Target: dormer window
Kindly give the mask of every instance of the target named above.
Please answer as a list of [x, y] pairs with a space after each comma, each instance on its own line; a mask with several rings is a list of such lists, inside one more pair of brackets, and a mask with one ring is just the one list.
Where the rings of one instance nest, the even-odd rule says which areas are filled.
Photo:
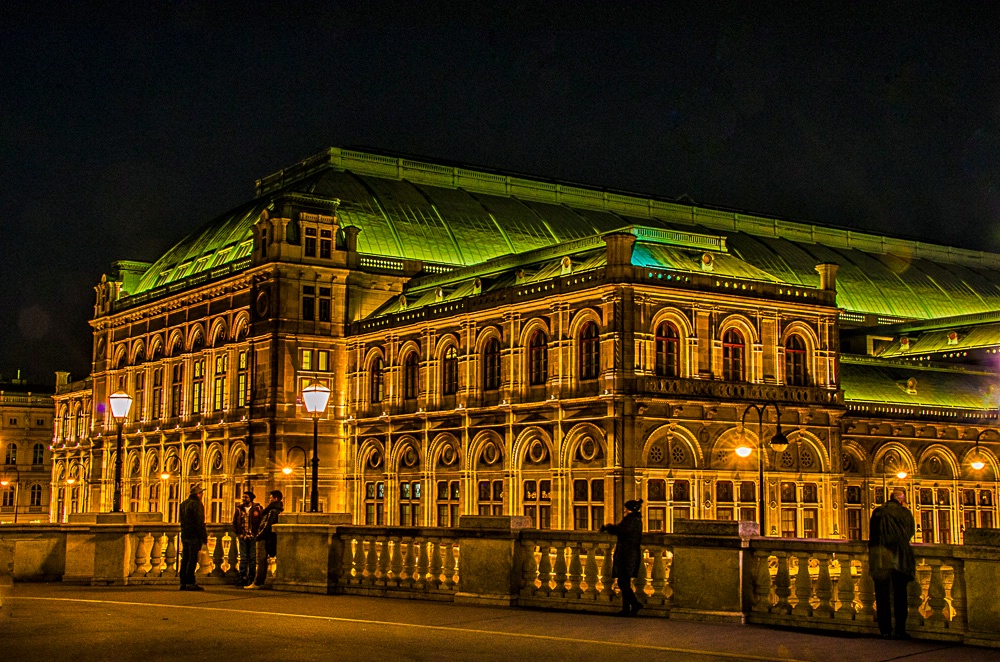
[[317, 241], [316, 232], [316, 228], [306, 228], [305, 232], [304, 253], [305, 257], [316, 257]]
[[330, 259], [331, 255], [332, 239], [332, 232], [329, 230], [320, 230], [320, 259]]

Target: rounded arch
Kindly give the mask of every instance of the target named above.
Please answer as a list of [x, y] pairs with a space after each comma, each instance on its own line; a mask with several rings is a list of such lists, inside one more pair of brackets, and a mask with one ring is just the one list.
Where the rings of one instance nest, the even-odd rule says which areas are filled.
[[228, 338], [228, 325], [226, 321], [222, 316], [212, 321], [211, 326], [210, 339], [211, 337], [211, 346], [215, 347], [225, 343]]
[[455, 347], [457, 351], [460, 348], [460, 344], [457, 336], [453, 333], [443, 333], [438, 340], [434, 349], [434, 357], [438, 360], [444, 359], [444, 354], [449, 347]]
[[868, 460], [867, 452], [858, 442], [853, 439], [843, 439], [841, 443], [841, 449], [842, 453], [841, 462], [841, 469], [844, 474], [864, 475]]
[[[830, 457], [820, 440], [810, 432], [802, 430], [794, 430], [788, 434], [789, 447], [780, 455], [777, 465], [779, 469], [787, 469], [786, 455], [794, 452], [792, 468], [796, 471], [811, 473], [828, 472], [830, 467]], [[818, 467], [814, 462], [813, 458], [818, 461]]]
[[694, 329], [687, 315], [680, 309], [674, 306], [666, 306], [656, 311], [652, 318], [650, 326], [651, 331], [655, 334], [656, 330], [662, 323], [667, 322], [672, 323], [679, 332], [683, 338], [691, 338], [694, 334]]
[[[673, 445], [680, 445], [692, 459], [693, 468], [700, 468], [704, 466], [705, 462], [701, 449], [696, 437], [690, 430], [683, 426], [668, 423], [660, 426], [651, 431], [647, 436], [643, 446], [641, 458], [642, 466], [647, 467], [666, 467], [672, 465], [671, 449]], [[662, 459], [658, 461], [650, 457], [650, 453], [657, 454], [654, 448], [658, 448]]]
[[871, 459], [870, 471], [872, 476], [879, 476], [892, 468], [891, 466], [885, 467], [883, 458], [888, 454], [892, 453], [897, 458], [901, 468], [905, 470], [912, 475], [917, 463], [911, 451], [905, 444], [895, 441], [889, 441], [876, 449]]
[[421, 358], [420, 353], [420, 343], [416, 340], [411, 339], [402, 343], [397, 355], [397, 361], [399, 365], [403, 365], [408, 355], [415, 352], [417, 354], [418, 362]]
[[190, 477], [194, 477], [201, 473], [202, 468], [201, 455], [200, 450], [195, 447], [193, 448], [189, 448], [185, 451], [183, 460], [184, 474]]
[[133, 476], [141, 476], [142, 460], [139, 449], [125, 451], [124, 476], [127, 479]]
[[[962, 476], [958, 458], [952, 450], [943, 444], [936, 443], [928, 446], [921, 453], [917, 462], [918, 472], [921, 477], [928, 478], [934, 477], [944, 479], [954, 479]], [[936, 457], [941, 461], [941, 468], [947, 469], [949, 475], [944, 473], [939, 470], [935, 471], [933, 459]]]
[[168, 350], [169, 356], [173, 357], [183, 353], [185, 346], [184, 335], [182, 331], [178, 329], [176, 329], [172, 331], [171, 330], [168, 341]]
[[60, 482], [64, 479], [66, 471], [65, 460], [59, 460], [55, 462], [53, 468], [53, 472], [54, 482]]
[[503, 438], [493, 430], [482, 430], [470, 442], [465, 459], [465, 466], [471, 469], [479, 469], [478, 460], [483, 451], [490, 443], [494, 444], [502, 456], [495, 466], [497, 470], [510, 470], [510, 455], [507, 451]]
[[[760, 461], [763, 461], [765, 470], [772, 469], [775, 462], [774, 454], [769, 448], [765, 447], [765, 452], [761, 455], [756, 425], [743, 426], [735, 425], [718, 433], [710, 446], [708, 466], [715, 468], [722, 468], [744, 470], [758, 470]], [[740, 457], [735, 451], [741, 446], [748, 446], [751, 450], [750, 454], [745, 457]], [[765, 430], [765, 439], [767, 434]]]
[[189, 351], [194, 351], [204, 346], [206, 336], [204, 326], [200, 323], [195, 323], [188, 329], [186, 345], [186, 349]]
[[380, 347], [371, 347], [366, 351], [363, 361], [363, 367], [366, 372], [371, 370], [372, 367], [376, 360], [381, 361], [384, 367], [386, 364], [385, 357], [383, 349]]
[[206, 457], [209, 459], [206, 465], [209, 474], [214, 475], [222, 474], [227, 472], [227, 468], [225, 460], [225, 453], [222, 445], [218, 442], [212, 442], [208, 447], [206, 451]]
[[597, 324], [599, 331], [603, 329], [603, 320], [599, 311], [589, 307], [585, 307], [575, 312], [571, 317], [568, 330], [571, 338], [577, 338], [583, 327], [587, 322], [593, 322]]
[[175, 475], [179, 474], [181, 467], [180, 457], [175, 449], [172, 448], [167, 450], [164, 456], [163, 467], [164, 471]]
[[815, 329], [806, 323], [800, 320], [794, 320], [787, 323], [783, 329], [780, 338], [780, 343], [783, 348], [793, 334], [801, 337], [805, 343], [807, 351], [811, 353], [816, 351], [819, 346], [819, 339]]
[[[450, 433], [442, 432], [435, 436], [431, 442], [428, 453], [428, 457], [430, 458], [429, 467], [438, 469], [440, 464], [455, 470], [464, 470], [467, 466], [461, 451], [461, 444], [457, 437]], [[448, 457], [443, 456], [450, 447], [450, 456], [453, 457], [451, 464], [445, 461]]]
[[364, 440], [360, 445], [356, 457], [356, 462], [355, 471], [356, 475], [363, 475], [369, 471], [384, 473], [386, 470], [385, 452], [384, 445], [378, 439], [369, 437]]
[[523, 347], [527, 347], [532, 337], [539, 331], [545, 334], [546, 342], [550, 340], [552, 335], [550, 325], [550, 320], [544, 316], [536, 316], [527, 320], [522, 327], [519, 336], [518, 344]]
[[163, 340], [161, 335], [155, 334], [150, 338], [149, 345], [149, 350], [148, 357], [150, 361], [157, 361], [163, 356], [164, 352]]
[[154, 448], [146, 451], [143, 461], [143, 468], [142, 475], [147, 476], [154, 477], [159, 475], [159, 470], [160, 466], [159, 459], [159, 453]]
[[419, 441], [413, 435], [405, 435], [394, 441], [392, 448], [388, 466], [391, 471], [396, 473], [403, 472], [414, 472], [419, 471], [422, 467], [422, 455]]
[[514, 441], [511, 453], [511, 465], [517, 469], [522, 469], [524, 465], [525, 460], [535, 441], [539, 441], [543, 445], [545, 452], [551, 463], [554, 458], [554, 446], [550, 435], [542, 428], [538, 426], [530, 426], [521, 431], [521, 432]]
[[232, 326], [233, 330], [232, 339], [238, 341], [248, 336], [250, 320], [249, 313], [246, 311], [240, 311], [235, 318]]
[[127, 354], [127, 348], [125, 343], [119, 343], [115, 349], [112, 364], [113, 369], [119, 369], [125, 366]]
[[[646, 368], [650, 373], [658, 376], [686, 378], [690, 376], [691, 369], [690, 340], [694, 335], [694, 330], [687, 316], [677, 307], [665, 307], [655, 313], [651, 322], [646, 355]], [[675, 349], [671, 352], [670, 345], [675, 345]]]
[[738, 330], [741, 334], [744, 340], [748, 345], [747, 349], [749, 350], [751, 345], [759, 343], [759, 337], [755, 326], [752, 321], [743, 314], [734, 312], [729, 314], [720, 321], [718, 329], [717, 338], [722, 339], [727, 331], [734, 329]]
[[139, 339], [134, 341], [130, 349], [130, 356], [129, 360], [132, 365], [137, 365], [141, 363], [145, 360], [146, 352], [145, 353], [146, 347], [144, 339]]
[[248, 450], [244, 440], [237, 440], [232, 442], [228, 450], [226, 461], [227, 466], [231, 468], [231, 473], [235, 473], [240, 467], [240, 460], [242, 459], [245, 469]]
[[503, 338], [501, 330], [495, 325], [490, 325], [481, 329], [476, 339], [475, 346], [475, 350], [477, 354], [483, 352], [487, 343], [492, 339], [496, 339], [502, 346], [503, 342]]
[[608, 457], [607, 438], [603, 429], [591, 423], [578, 423], [565, 433], [558, 455], [558, 468], [568, 468], [573, 466], [575, 456], [581, 445], [588, 438], [593, 440], [597, 447], [599, 456], [603, 456], [606, 464]]

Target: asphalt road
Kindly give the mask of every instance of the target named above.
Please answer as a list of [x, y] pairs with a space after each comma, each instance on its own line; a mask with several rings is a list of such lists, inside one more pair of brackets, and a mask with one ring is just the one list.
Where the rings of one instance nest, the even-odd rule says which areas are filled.
[[950, 662], [1000, 659], [1000, 651], [916, 641], [900, 642], [861, 637], [781, 631], [762, 627], [698, 623], [656, 618], [621, 619], [610, 616], [516, 609], [457, 606], [449, 603], [244, 590], [220, 585], [198, 593], [162, 587], [76, 587], [57, 584], [16, 584], [0, 610], [0, 659], [11, 660], [237, 660], [241, 662], [280, 660], [496, 660], [504, 662], [562, 660], [843, 660], [852, 662], [903, 659], [915, 662], [946, 659]]

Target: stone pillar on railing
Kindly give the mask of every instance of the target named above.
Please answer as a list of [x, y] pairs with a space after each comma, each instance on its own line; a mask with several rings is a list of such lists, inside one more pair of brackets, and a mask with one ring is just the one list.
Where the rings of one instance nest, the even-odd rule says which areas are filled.
[[776, 574], [774, 580], [775, 590], [775, 594], [777, 601], [773, 608], [774, 613], [787, 614], [791, 614], [791, 605], [789, 601], [791, 594], [791, 580], [787, 553], [780, 551], [776, 553], [778, 561]]
[[770, 612], [772, 605], [772, 581], [770, 571], [770, 557], [768, 551], [759, 551], [754, 553], [754, 596], [753, 611], [766, 613]]
[[152, 541], [149, 556], [150, 570], [147, 576], [154, 578], [160, 577], [162, 573], [162, 567], [163, 533], [157, 529], [151, 534]]
[[162, 515], [158, 513], [100, 513], [87, 515], [86, 521], [78, 520], [82, 526], [67, 532], [66, 551], [66, 566], [62, 581], [103, 585], [126, 584], [137, 565], [137, 551], [144, 567], [145, 562], [141, 549], [137, 549], [140, 536], [144, 539], [150, 525], [162, 524]]
[[167, 536], [167, 541], [164, 559], [164, 568], [162, 574], [163, 577], [169, 577], [173, 578], [178, 576], [178, 546], [179, 534], [171, 532]]
[[852, 560], [851, 553], [835, 553], [840, 569], [836, 587], [836, 593], [838, 605], [834, 615], [838, 620], [854, 620], [856, 613], [854, 604], [855, 596], [855, 583], [852, 572]]
[[748, 552], [749, 539], [759, 533], [756, 523], [742, 521], [680, 520], [675, 523], [675, 532], [671, 538], [672, 554], [669, 581], [672, 591], [670, 611], [671, 618], [743, 622], [745, 612], [750, 609], [752, 584], [751, 567], [752, 557]]
[[[962, 559], [962, 588], [959, 593], [964, 599], [964, 609], [967, 625], [964, 643], [996, 646], [1000, 638], [1000, 602], [997, 598], [997, 588], [1000, 584], [1000, 529], [966, 529], [964, 541], [964, 546], [960, 548]], [[959, 574], [956, 567], [955, 585], [959, 585]], [[955, 586], [952, 586], [952, 598], [955, 602]]]
[[538, 579], [540, 586], [535, 590], [536, 594], [542, 597], [546, 597], [550, 595], [551, 589], [552, 570], [550, 544], [540, 540], [539, 545]]
[[603, 554], [603, 561], [601, 571], [602, 590], [598, 599], [602, 602], [611, 602], [615, 595], [613, 588], [614, 579], [613, 574], [613, 555], [611, 545], [602, 545], [601, 550]]
[[874, 582], [871, 576], [869, 559], [865, 554], [861, 569], [861, 575], [858, 584], [858, 599], [860, 603], [860, 609], [858, 612], [858, 620], [865, 621], [873, 621], [875, 616], [874, 603], [875, 596], [874, 587]]
[[[459, 524], [461, 559], [459, 568], [461, 572], [455, 596], [455, 602], [504, 606], [514, 605], [520, 588], [522, 561], [517, 555], [521, 550], [518, 538], [519, 530], [532, 526], [530, 518], [521, 516], [467, 516], [461, 516]], [[453, 545], [449, 540], [446, 546], [447, 556], [445, 564], [446, 572], [455, 573]]]
[[271, 585], [277, 590], [323, 593], [328, 593], [336, 583], [343, 567], [344, 553], [343, 542], [337, 531], [337, 525], [349, 525], [353, 517], [347, 513], [283, 513], [274, 528], [277, 539], [277, 565]]
[[944, 628], [950, 619], [950, 610], [945, 599], [946, 594], [944, 584], [942, 570], [942, 561], [938, 558], [926, 559], [930, 567], [930, 579], [928, 587], [928, 605], [929, 613], [925, 621], [926, 625], [933, 628]]

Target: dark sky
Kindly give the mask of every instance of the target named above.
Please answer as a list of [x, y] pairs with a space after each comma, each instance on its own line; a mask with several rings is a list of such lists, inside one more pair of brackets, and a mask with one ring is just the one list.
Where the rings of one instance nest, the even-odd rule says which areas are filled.
[[77, 3], [70, 9], [4, 2], [0, 7], [0, 374], [8, 379], [18, 367], [34, 381], [50, 384], [57, 369], [81, 378], [88, 373], [93, 287], [115, 259], [153, 260], [201, 223], [252, 197], [254, 180], [331, 146], [367, 146], [666, 196], [688, 194], [698, 203], [904, 235], [968, 247], [1000, 250], [1000, 47], [1000, 13], [985, 3], [851, 3], [702, 3], [583, 3], [535, 8], [538, 2], [460, 3], [438, 7], [427, 3], [320, 4], [242, 3], [239, 10], [217, 3], [142, 3], [141, 13], [130, 15]]

